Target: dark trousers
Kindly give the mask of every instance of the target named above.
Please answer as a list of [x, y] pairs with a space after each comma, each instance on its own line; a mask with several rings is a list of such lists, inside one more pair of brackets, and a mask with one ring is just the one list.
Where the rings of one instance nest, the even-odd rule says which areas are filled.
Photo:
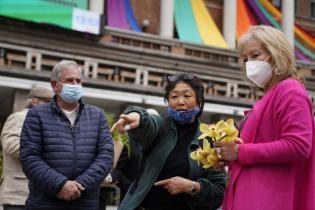
[[[140, 209], [143, 210], [178, 210], [176, 209], [181, 210], [183, 210], [181, 209], [183, 208], [175, 208], [175, 209], [172, 207], [147, 207]], [[183, 209], [184, 210], [186, 210], [186, 208]], [[188, 208], [187, 210], [189, 210]]]
[[99, 202], [98, 210], [106, 210], [106, 205], [107, 191], [106, 193], [107, 189], [105, 187], [101, 187], [100, 189]]
[[3, 210], [26, 210], [25, 206], [21, 205], [3, 205]]
[[163, 206], [152, 206], [150, 207], [138, 207], [137, 210], [189, 210], [191, 209], [187, 206], [181, 206], [175, 207], [177, 206], [173, 207], [175, 206], [171, 207]]

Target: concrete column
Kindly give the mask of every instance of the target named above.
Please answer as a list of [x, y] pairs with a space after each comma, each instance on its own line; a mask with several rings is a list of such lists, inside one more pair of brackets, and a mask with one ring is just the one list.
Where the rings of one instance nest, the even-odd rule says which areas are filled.
[[223, 24], [223, 32], [224, 38], [226, 41], [230, 49], [235, 49], [236, 45], [236, 0], [224, 0], [224, 6], [223, 13], [224, 11]]
[[295, 18], [294, 7], [294, 0], [283, 0], [282, 3], [282, 26], [284, 34], [285, 34], [292, 46], [294, 45], [294, 22]]
[[174, 0], [161, 0], [160, 20], [160, 34], [162, 37], [169, 38], [173, 38], [174, 22], [174, 17], [173, 13], [174, 7]]
[[89, 0], [89, 10], [95, 12], [100, 13], [98, 14], [103, 14], [104, 12], [104, 0]]

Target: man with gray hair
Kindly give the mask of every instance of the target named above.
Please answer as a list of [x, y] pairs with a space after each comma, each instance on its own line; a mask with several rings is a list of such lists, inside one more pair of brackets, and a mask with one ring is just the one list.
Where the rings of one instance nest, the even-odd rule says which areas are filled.
[[55, 95], [52, 101], [42, 106], [31, 109], [28, 113], [24, 123], [21, 135], [21, 148], [20, 156], [24, 172], [30, 181], [29, 184], [30, 193], [26, 202], [26, 209], [31, 210], [96, 210], [98, 205], [99, 189], [100, 184], [109, 172], [113, 163], [113, 145], [111, 135], [105, 118], [102, 109], [82, 102], [82, 73], [81, 69], [76, 62], [68, 60], [63, 60], [55, 65], [51, 74], [51, 85]]
[[19, 112], [15, 112], [8, 117], [4, 125], [1, 135], [1, 141], [3, 152], [3, 170], [2, 181], [0, 185], [0, 205], [3, 205], [4, 210], [25, 210], [25, 202], [29, 192], [27, 186], [28, 180], [22, 170], [21, 164], [19, 159], [20, 135], [22, 128], [26, 115], [30, 108], [50, 101], [52, 97], [52, 91], [46, 88], [42, 87], [35, 87], [37, 86], [31, 88], [27, 98], [26, 103], [25, 109]]

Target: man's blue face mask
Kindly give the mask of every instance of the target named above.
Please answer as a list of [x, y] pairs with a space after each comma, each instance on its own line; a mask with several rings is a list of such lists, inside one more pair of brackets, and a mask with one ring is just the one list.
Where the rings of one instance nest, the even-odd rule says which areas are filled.
[[63, 85], [63, 88], [60, 94], [59, 94], [60, 96], [65, 102], [70, 103], [74, 103], [78, 102], [78, 101], [82, 96], [82, 87], [81, 85], [77, 85], [63, 84], [59, 82], [59, 83]]
[[184, 124], [192, 122], [193, 118], [197, 116], [200, 111], [200, 109], [197, 105], [194, 109], [188, 110], [182, 110], [178, 111], [173, 109], [170, 107], [167, 108], [167, 112], [169, 115], [171, 117], [176, 121], [182, 124]]

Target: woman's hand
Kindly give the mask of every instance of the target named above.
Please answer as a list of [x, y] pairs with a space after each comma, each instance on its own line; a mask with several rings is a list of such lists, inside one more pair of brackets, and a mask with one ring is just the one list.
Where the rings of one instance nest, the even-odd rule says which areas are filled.
[[132, 112], [128, 114], [127, 115], [123, 114], [120, 115], [119, 120], [115, 122], [111, 129], [111, 132], [115, 131], [113, 130], [118, 130], [118, 132], [123, 133], [130, 129], [136, 128], [139, 126], [140, 120], [140, 114], [136, 112]]
[[[160, 186], [167, 190], [171, 195], [174, 195], [182, 193], [190, 193], [192, 188], [193, 182], [194, 181], [181, 177], [177, 176], [168, 179], [162, 180], [159, 181], [154, 184], [156, 186]], [[196, 187], [195, 185], [197, 191], [200, 191], [200, 185], [198, 182], [194, 182], [196, 183]]]
[[222, 160], [230, 161], [231, 160], [237, 160], [238, 158], [238, 152], [239, 144], [243, 143], [243, 141], [242, 140], [238, 138], [233, 142], [227, 142], [215, 141], [213, 144], [219, 156]]
[[224, 160], [219, 160], [219, 161], [215, 163], [212, 167], [214, 170], [223, 172], [224, 171], [225, 173], [226, 162], [222, 161]]

